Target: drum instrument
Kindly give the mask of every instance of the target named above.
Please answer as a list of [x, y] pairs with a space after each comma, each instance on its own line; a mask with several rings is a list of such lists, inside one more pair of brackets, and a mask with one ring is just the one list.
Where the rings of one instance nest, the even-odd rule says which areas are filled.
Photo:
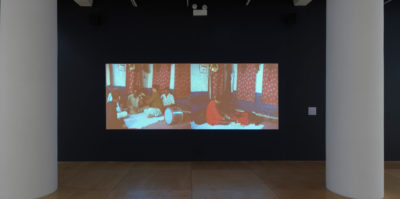
[[170, 107], [166, 108], [164, 115], [165, 122], [169, 125], [176, 124], [182, 122], [189, 114], [190, 116], [190, 111], [185, 111], [178, 107]]

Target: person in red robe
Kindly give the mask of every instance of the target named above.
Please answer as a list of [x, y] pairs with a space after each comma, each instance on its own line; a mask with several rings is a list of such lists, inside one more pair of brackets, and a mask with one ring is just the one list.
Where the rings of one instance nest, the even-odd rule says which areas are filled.
[[206, 120], [208, 124], [213, 125], [222, 125], [229, 124], [229, 121], [225, 120], [225, 118], [220, 112], [217, 107], [221, 102], [220, 102], [217, 97], [216, 99], [210, 101], [207, 107], [206, 112]]
[[[242, 125], [248, 125], [251, 123], [255, 123], [253, 122], [249, 122], [249, 114], [253, 115], [255, 114], [244, 112], [237, 112], [234, 108], [234, 104], [232, 98], [229, 94], [226, 94], [222, 99], [221, 96], [217, 96], [214, 100], [210, 101], [207, 107], [206, 112], [206, 120], [208, 124], [213, 125], [226, 125], [230, 123], [231, 122], [239, 123]], [[261, 123], [257, 121], [256, 123]]]

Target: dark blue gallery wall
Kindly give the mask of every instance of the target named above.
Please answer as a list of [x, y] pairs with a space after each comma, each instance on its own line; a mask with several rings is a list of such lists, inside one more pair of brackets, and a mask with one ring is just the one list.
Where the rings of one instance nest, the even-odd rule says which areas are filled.
[[400, 89], [400, 1], [395, 0], [385, 6], [385, 49], [385, 100], [385, 160], [400, 160]]
[[[230, 0], [208, 1], [209, 16], [197, 18], [191, 17], [191, 10], [180, 0], [151, 0], [141, 1], [142, 5], [138, 8], [132, 8], [128, 0], [96, 0], [95, 8], [80, 8], [71, 0], [59, 0], [59, 64], [58, 68], [59, 126], [59, 160], [323, 160], [325, 156], [325, 115], [324, 111], [325, 93], [325, 0], [315, 0], [307, 7], [292, 7], [292, 0], [253, 0], [249, 7], [244, 7], [244, 0]], [[105, 63], [123, 63], [125, 62], [229, 62], [279, 63], [279, 103], [280, 129], [264, 131], [105, 131]], [[307, 106], [317, 106], [320, 114], [314, 118], [306, 116]], [[298, 16], [294, 25], [293, 16]]]

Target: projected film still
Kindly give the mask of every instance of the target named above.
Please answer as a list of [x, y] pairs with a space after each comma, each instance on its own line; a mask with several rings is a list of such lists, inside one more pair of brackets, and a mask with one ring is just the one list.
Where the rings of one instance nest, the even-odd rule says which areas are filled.
[[161, 129], [226, 130], [274, 130], [279, 129], [278, 63], [272, 63], [109, 63], [105, 65], [106, 76], [105, 92], [106, 108], [106, 129], [112, 130], [128, 129], [132, 130], [147, 129]]

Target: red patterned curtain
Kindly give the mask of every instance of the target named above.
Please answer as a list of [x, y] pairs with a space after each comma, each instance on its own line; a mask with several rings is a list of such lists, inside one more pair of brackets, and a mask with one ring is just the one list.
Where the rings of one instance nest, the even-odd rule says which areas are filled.
[[262, 98], [262, 103], [267, 104], [274, 105], [278, 106], [278, 64], [264, 64], [263, 73], [263, 77]]
[[256, 74], [258, 70], [258, 64], [238, 64], [238, 70], [237, 89], [237, 93], [236, 95], [239, 100], [251, 102], [255, 102], [256, 96], [255, 90], [256, 86]]
[[170, 80], [171, 68], [171, 64], [154, 64], [153, 67], [153, 85], [158, 85], [161, 91], [162, 91], [166, 88], [169, 88], [170, 86]]
[[213, 99], [218, 95], [222, 95], [224, 92], [224, 77], [225, 71], [223, 66], [222, 65], [224, 64], [211, 64], [210, 67], [210, 72], [209, 70], [211, 81], [211, 98]]
[[143, 85], [142, 79], [142, 75], [143, 67], [147, 66], [147, 64], [127, 64], [126, 72], [127, 76], [126, 81], [126, 88], [127, 86], [128, 93], [133, 93], [133, 90], [136, 89], [142, 89]]
[[191, 75], [190, 70], [191, 72], [190, 64], [175, 64], [175, 79], [174, 83], [175, 95], [176, 98], [185, 98], [189, 96], [190, 96], [191, 88]]

